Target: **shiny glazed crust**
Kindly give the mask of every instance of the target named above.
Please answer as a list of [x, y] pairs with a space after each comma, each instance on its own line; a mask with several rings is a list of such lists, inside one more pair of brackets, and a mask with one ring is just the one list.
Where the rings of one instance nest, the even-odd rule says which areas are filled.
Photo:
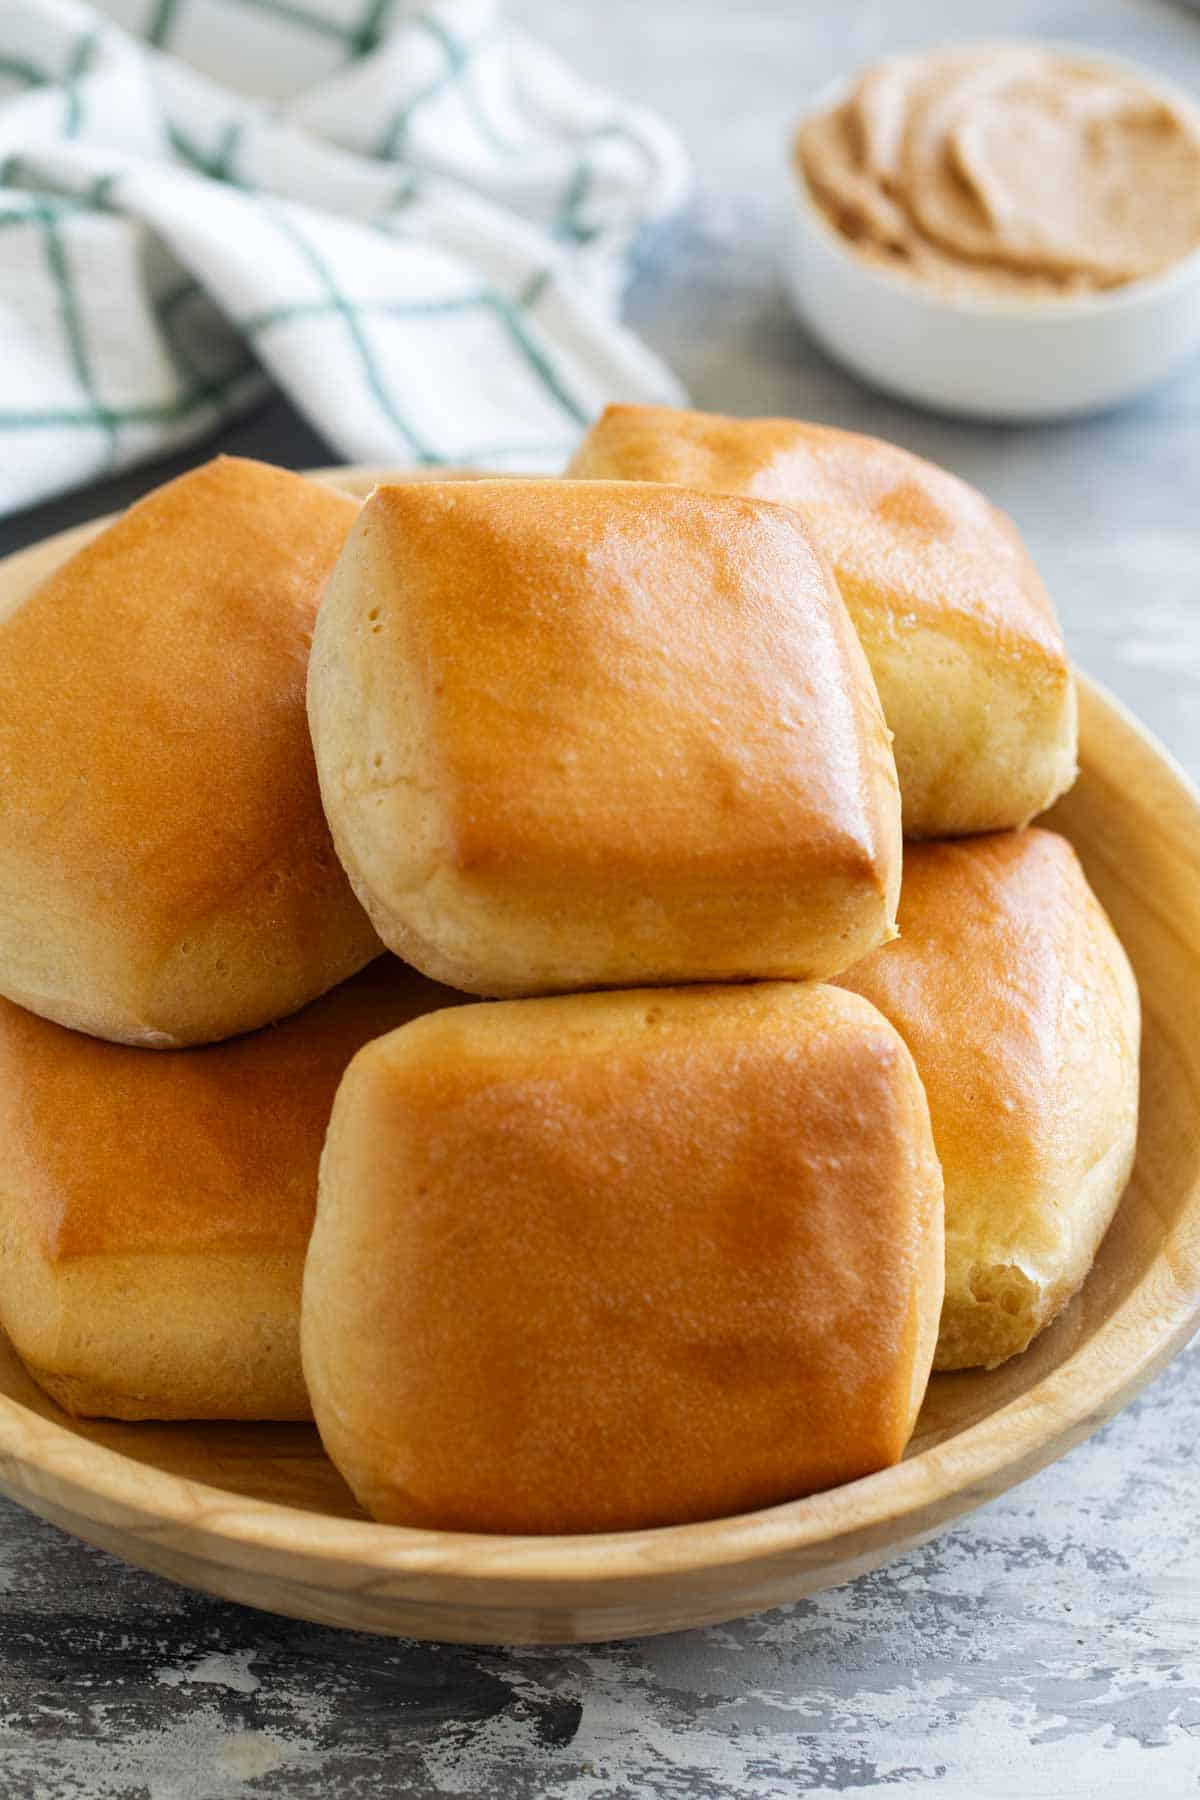
[[879, 1470], [902, 1455], [926, 1385], [942, 1292], [941, 1184], [923, 1091], [901, 1040], [872, 1007], [831, 987], [776, 983], [736, 988], [652, 989], [468, 1007], [419, 1020], [361, 1051], [340, 1086], [323, 1161], [318, 1214], [305, 1274], [302, 1328], [304, 1369], [325, 1447], [364, 1505], [382, 1521], [469, 1531], [552, 1533], [654, 1526], [753, 1509]]
[[907, 836], [948, 836], [1025, 824], [1070, 786], [1076, 771], [1076, 698], [1064, 642], [1046, 591], [1011, 521], [960, 479], [889, 443], [824, 426], [783, 419], [735, 419], [665, 407], [610, 406], [581, 443], [568, 472], [575, 477], [666, 482], [790, 503], [800, 509], [808, 533], [829, 560], [873, 672], [894, 744]]
[[300, 1276], [315, 1205], [318, 1161], [335, 1088], [351, 1056], [370, 1038], [455, 997], [384, 957], [346, 984], [280, 1025], [217, 1046], [152, 1054], [75, 1034], [0, 999], [0, 1321], [33, 1377], [70, 1412], [126, 1418], [289, 1419], [310, 1414], [298, 1356]]
[[340, 857], [383, 940], [428, 974], [474, 992], [503, 996], [579, 987], [757, 976], [822, 976], [844, 967], [891, 934], [899, 867], [899, 808], [893, 757], [868, 668], [827, 570], [789, 508], [638, 484], [491, 480], [381, 487], [365, 505], [321, 605], [310, 670], [309, 713], [323, 797]]
[[1137, 1141], [1139, 1009], [1137, 988], [1128, 960], [1065, 838], [1035, 828], [958, 843], [907, 847], [898, 940], [839, 979], [874, 1003], [905, 1037], [925, 1085], [945, 1182], [947, 1268], [946, 1291], [935, 1366], [942, 1369], [995, 1365], [1025, 1348], [1081, 1287], [1128, 1180]]
[[165, 1046], [217, 1040], [289, 1014], [363, 965], [380, 947], [337, 862], [322, 811], [305, 718], [304, 693], [310, 637], [320, 593], [358, 509], [353, 500], [289, 472], [222, 457], [160, 488], [106, 529], [0, 621], [0, 993], [75, 1029], [133, 1044]]

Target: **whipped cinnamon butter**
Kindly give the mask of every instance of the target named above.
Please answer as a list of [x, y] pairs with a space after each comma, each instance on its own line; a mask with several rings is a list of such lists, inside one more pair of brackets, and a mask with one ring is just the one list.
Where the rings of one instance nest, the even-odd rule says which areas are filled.
[[1159, 273], [1200, 246], [1200, 124], [1191, 111], [1130, 74], [1070, 54], [1032, 45], [976, 45], [894, 57], [866, 70], [842, 103], [803, 122], [794, 141], [797, 166], [822, 214], [859, 254], [945, 292], [1035, 300], [1112, 288]]

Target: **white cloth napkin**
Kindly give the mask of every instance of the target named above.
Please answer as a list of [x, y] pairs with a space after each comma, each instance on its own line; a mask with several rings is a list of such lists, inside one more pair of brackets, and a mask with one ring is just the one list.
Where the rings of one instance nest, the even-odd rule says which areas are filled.
[[680, 203], [688, 176], [680, 144], [656, 118], [587, 84], [482, 0], [106, 0], [104, 13], [70, 0], [9, 0], [0, 6], [0, 514], [200, 438], [277, 382], [343, 459], [398, 465], [468, 462], [518, 470], [560, 465], [584, 424], [608, 399], [678, 400], [674, 378], [617, 320], [630, 241], [639, 225]]

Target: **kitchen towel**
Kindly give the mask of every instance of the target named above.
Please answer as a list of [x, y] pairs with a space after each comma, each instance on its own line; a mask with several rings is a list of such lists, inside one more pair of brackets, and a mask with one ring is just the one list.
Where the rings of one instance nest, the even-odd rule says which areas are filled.
[[342, 459], [400, 466], [471, 463], [504, 470], [555, 469], [605, 401], [680, 399], [673, 377], [619, 322], [618, 306], [636, 230], [679, 204], [687, 184], [687, 161], [674, 135], [654, 116], [588, 84], [484, 0], [104, 0], [103, 12], [68, 0], [10, 0], [0, 6], [0, 515], [200, 438], [278, 383]]

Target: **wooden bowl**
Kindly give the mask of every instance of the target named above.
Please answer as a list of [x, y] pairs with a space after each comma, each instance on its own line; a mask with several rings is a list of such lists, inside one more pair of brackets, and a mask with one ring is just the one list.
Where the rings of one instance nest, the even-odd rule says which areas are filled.
[[[916, 1543], [1068, 1450], [1115, 1412], [1185, 1343], [1200, 1319], [1200, 1038], [1194, 1024], [1200, 981], [1200, 803], [1168, 756], [1110, 697], [1082, 681], [1081, 779], [1048, 820], [1073, 841], [1134, 962], [1145, 1005], [1142, 1122], [1136, 1170], [1085, 1288], [1058, 1321], [1022, 1356], [994, 1371], [935, 1376], [907, 1457], [898, 1467], [826, 1493], [747, 1516], [671, 1529], [559, 1539], [490, 1537], [383, 1527], [365, 1520], [308, 1427], [72, 1421], [38, 1390], [0, 1338], [0, 1489], [51, 1522], [153, 1571], [230, 1599], [314, 1621], [392, 1634], [481, 1643], [587, 1641], [662, 1632], [728, 1619], [846, 1581]], [[0, 564], [0, 608], [82, 539], [86, 526]], [[342, 485], [364, 486], [366, 475], [340, 472]]]

